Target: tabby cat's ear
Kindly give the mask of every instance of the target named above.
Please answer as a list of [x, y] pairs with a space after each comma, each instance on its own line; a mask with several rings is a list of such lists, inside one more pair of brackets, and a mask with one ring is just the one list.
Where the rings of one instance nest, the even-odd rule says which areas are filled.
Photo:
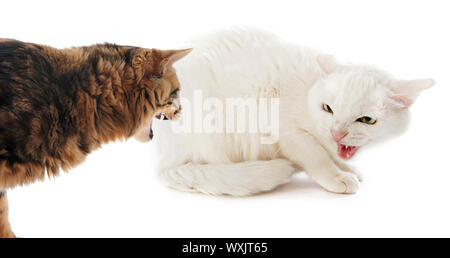
[[432, 79], [422, 79], [418, 80], [398, 80], [393, 83], [393, 95], [390, 97], [393, 99], [399, 104], [400, 104], [402, 108], [409, 108], [413, 104], [420, 92], [424, 90], [432, 87], [436, 82]]
[[318, 55], [316, 59], [323, 72], [327, 73], [325, 74], [330, 74], [334, 72], [339, 66], [334, 57], [335, 56], [329, 55]]
[[175, 50], [161, 50], [161, 55], [162, 59], [160, 65], [160, 74], [163, 75], [173, 64], [174, 63], [187, 55], [194, 49], [190, 48], [189, 49]]

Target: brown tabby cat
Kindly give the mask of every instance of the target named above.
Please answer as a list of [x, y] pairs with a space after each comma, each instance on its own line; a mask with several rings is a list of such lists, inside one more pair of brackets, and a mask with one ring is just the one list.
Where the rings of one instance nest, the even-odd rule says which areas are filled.
[[60, 170], [67, 170], [77, 165], [85, 159], [86, 155], [109, 141], [128, 138], [138, 133], [141, 139], [149, 140], [152, 136], [151, 129], [148, 125], [154, 116], [163, 114], [172, 119], [179, 111], [179, 106], [175, 103], [179, 93], [179, 83], [172, 64], [189, 53], [191, 49], [181, 50], [162, 50], [104, 44], [59, 50], [51, 47], [12, 40], [0, 39], [0, 237], [15, 237], [8, 222], [8, 207], [6, 189], [44, 179], [47, 176], [57, 176]]

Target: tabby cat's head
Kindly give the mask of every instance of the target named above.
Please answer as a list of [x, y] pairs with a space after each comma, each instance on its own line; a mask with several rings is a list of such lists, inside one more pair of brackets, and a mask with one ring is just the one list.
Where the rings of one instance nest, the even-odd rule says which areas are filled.
[[134, 71], [140, 93], [139, 97], [142, 102], [146, 103], [144, 112], [148, 111], [150, 117], [144, 117], [141, 127], [135, 136], [139, 141], [148, 141], [153, 137], [151, 128], [152, 118], [165, 119], [173, 119], [179, 116], [181, 109], [178, 98], [179, 98], [180, 84], [177, 77], [176, 72], [172, 65], [192, 51], [192, 49], [176, 50], [139, 49], [138, 49], [131, 52], [131, 65]]

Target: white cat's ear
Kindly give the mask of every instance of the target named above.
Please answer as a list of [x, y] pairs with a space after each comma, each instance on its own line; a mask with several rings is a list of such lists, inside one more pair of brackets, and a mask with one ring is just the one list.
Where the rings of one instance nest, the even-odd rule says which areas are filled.
[[334, 57], [335, 56], [329, 55], [318, 55], [317, 57], [317, 61], [321, 68], [326, 74], [330, 74], [334, 72], [338, 67], [339, 66]]
[[421, 79], [417, 80], [399, 80], [394, 82], [393, 89], [394, 94], [390, 97], [397, 102], [404, 108], [409, 108], [413, 104], [420, 92], [424, 90], [432, 87], [436, 82], [432, 79]]

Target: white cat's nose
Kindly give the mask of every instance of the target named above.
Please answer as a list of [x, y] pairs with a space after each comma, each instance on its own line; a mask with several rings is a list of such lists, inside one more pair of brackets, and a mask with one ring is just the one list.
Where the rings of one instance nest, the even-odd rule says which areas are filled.
[[331, 133], [333, 137], [334, 140], [339, 143], [344, 137], [348, 135], [348, 132], [340, 131], [336, 131], [332, 129], [331, 128]]

